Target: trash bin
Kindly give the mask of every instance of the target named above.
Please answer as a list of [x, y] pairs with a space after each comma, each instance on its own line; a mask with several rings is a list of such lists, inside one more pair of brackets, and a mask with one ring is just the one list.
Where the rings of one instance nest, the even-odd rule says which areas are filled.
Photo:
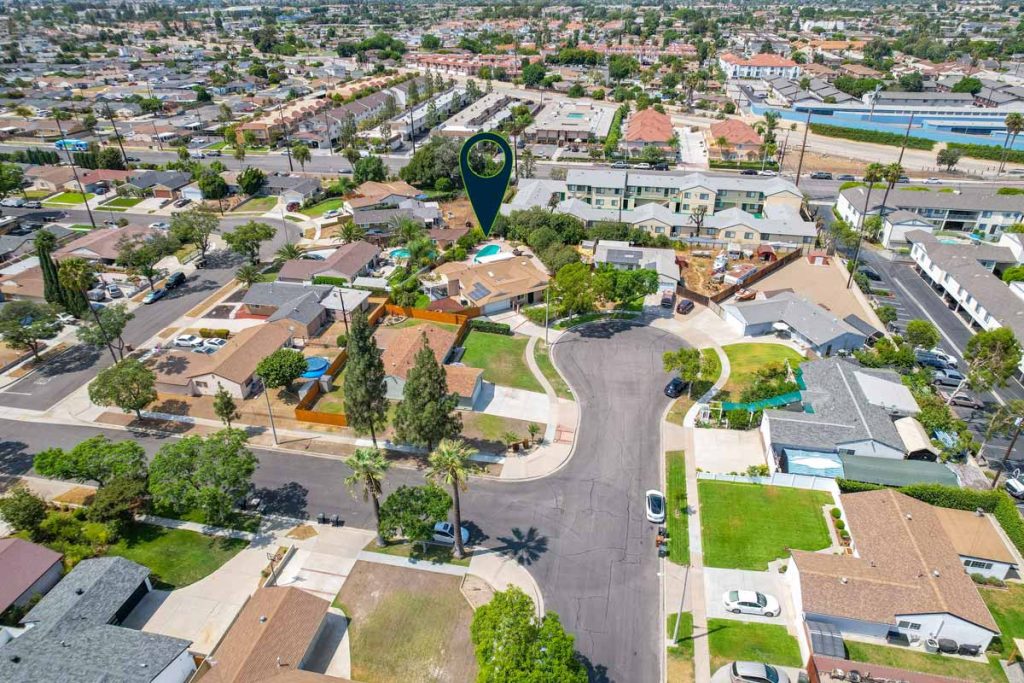
[[936, 653], [939, 649], [939, 645], [937, 640], [933, 638], [928, 638], [924, 641], [924, 645], [926, 652], [931, 653]]

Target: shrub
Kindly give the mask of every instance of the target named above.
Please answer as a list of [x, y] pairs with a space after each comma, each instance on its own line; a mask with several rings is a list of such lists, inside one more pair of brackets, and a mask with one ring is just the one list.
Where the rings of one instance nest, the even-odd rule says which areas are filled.
[[314, 285], [330, 285], [342, 287], [347, 284], [347, 280], [344, 278], [335, 276], [315, 275], [312, 281]]
[[871, 130], [866, 130], [815, 123], [810, 123], [810, 129], [813, 133], [829, 137], [841, 138], [864, 142], [894, 146], [902, 146], [906, 138], [906, 146], [913, 149], [930, 150], [934, 147], [936, 141], [918, 137], [911, 137], [907, 138], [902, 134]]
[[830, 515], [835, 519], [839, 520], [841, 516], [841, 512], [838, 507], [833, 507], [830, 511]]
[[834, 523], [835, 528], [840, 531], [843, 531], [845, 528], [845, 522], [841, 519], [836, 519]]
[[512, 329], [509, 325], [501, 323], [496, 323], [485, 320], [474, 319], [469, 321], [469, 326], [471, 330], [487, 333], [511, 336], [513, 335]]
[[33, 493], [25, 486], [17, 486], [8, 497], [0, 499], [0, 519], [6, 520], [17, 532], [27, 532], [34, 538], [38, 535], [40, 526], [46, 519], [46, 504], [44, 500]]
[[884, 486], [839, 478], [836, 478], [837, 485], [842, 493], [855, 493], [865, 491], [870, 491], [885, 488]]
[[85, 522], [81, 528], [81, 538], [91, 546], [96, 547], [105, 547], [116, 540], [116, 535], [112, 529], [107, 525], [101, 522]]
[[[521, 313], [534, 324], [543, 326], [545, 322], [545, 306], [541, 305], [528, 308], [521, 309]], [[549, 322], [554, 319], [552, 317]]]
[[215, 338], [226, 339], [230, 336], [230, 332], [228, 329], [220, 328], [215, 329], [213, 328], [199, 328], [199, 336], [207, 338]]
[[343, 333], [338, 335], [336, 342], [337, 346], [343, 348], [347, 345], [347, 335]]
[[[951, 142], [947, 144], [947, 149], [960, 151], [963, 156], [967, 157], [997, 161], [1001, 160], [1004, 152], [1002, 146], [990, 145], [955, 143]], [[1005, 151], [1006, 157], [1006, 161], [1014, 163], [1024, 163], [1024, 151], [1018, 150], [1008, 149]]]
[[75, 517], [74, 513], [66, 512], [51, 512], [39, 526], [39, 533], [44, 538], [71, 543], [75, 543], [81, 539], [83, 522]]
[[844, 529], [839, 532], [839, 537], [845, 541], [849, 541], [850, 539], [850, 533], [846, 530]]
[[976, 584], [985, 584], [987, 580], [985, 576], [979, 573], [971, 573], [970, 576]]

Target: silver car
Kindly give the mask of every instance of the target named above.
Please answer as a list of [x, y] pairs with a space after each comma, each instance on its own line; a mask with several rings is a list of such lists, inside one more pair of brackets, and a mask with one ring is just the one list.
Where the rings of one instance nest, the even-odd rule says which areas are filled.
[[788, 675], [784, 672], [771, 665], [755, 662], [736, 661], [730, 667], [730, 679], [732, 683], [789, 683]]

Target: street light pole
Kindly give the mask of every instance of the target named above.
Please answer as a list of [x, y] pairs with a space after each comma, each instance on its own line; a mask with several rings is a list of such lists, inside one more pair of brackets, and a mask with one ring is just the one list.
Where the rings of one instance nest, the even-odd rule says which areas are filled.
[[803, 136], [795, 181], [795, 185], [799, 187], [805, 150], [806, 150], [806, 143], [808, 135], [812, 112], [810, 108], [808, 109], [807, 118], [805, 124], [805, 130]]
[[274, 420], [271, 403], [269, 396], [269, 389], [263, 381], [260, 377], [268, 408], [268, 414], [273, 437], [274, 445], [279, 445], [279, 443]]
[[90, 207], [89, 206], [85, 190], [81, 182], [70, 151], [67, 145], [61, 122], [60, 114], [55, 113], [54, 118], [58, 128], [60, 139], [65, 142], [64, 149], [75, 180], [83, 199], [83, 203], [86, 209], [90, 223], [93, 229], [97, 227]]
[[128, 168], [128, 162], [126, 153], [123, 144], [122, 139], [112, 115], [108, 102], [105, 102], [105, 111], [113, 129], [120, 150], [122, 155], [122, 159], [126, 169]]
[[993, 490], [997, 486], [1000, 476], [1005, 469], [1007, 463], [1024, 426], [1024, 419], [1018, 417], [1014, 422], [1015, 426], [1014, 434], [1007, 448], [1001, 461], [1001, 467], [996, 471], [996, 475], [993, 479], [991, 487]]

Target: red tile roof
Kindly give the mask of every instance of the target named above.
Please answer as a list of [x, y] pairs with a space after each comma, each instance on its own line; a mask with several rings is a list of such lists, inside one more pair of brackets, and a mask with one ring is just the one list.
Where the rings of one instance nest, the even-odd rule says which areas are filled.
[[668, 141], [673, 136], [673, 129], [671, 121], [668, 116], [653, 109], [647, 108], [632, 115], [629, 120], [626, 135], [626, 142], [642, 142], [663, 143]]
[[751, 126], [738, 119], [728, 119], [710, 126], [710, 132], [712, 139], [717, 139], [720, 137], [724, 137], [730, 145], [759, 145], [761, 142], [761, 138]]

